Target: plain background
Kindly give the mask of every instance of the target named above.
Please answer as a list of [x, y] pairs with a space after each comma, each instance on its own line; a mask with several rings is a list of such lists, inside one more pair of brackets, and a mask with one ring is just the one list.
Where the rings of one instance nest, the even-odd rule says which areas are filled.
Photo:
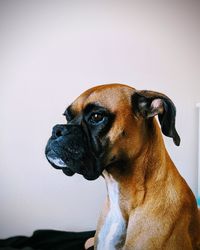
[[18, 234], [30, 235], [34, 229], [48, 228], [77, 231], [95, 229], [97, 219], [105, 197], [105, 186], [102, 178], [92, 182], [87, 181], [78, 175], [70, 178], [55, 170], [49, 165], [44, 155], [45, 145], [51, 133], [51, 129], [54, 124], [66, 122], [62, 114], [66, 107], [84, 90], [98, 84], [116, 82], [125, 83], [140, 89], [148, 89], [162, 92], [170, 96], [177, 106], [177, 121], [176, 126], [182, 140], [180, 147], [176, 147], [171, 139], [165, 138], [166, 144], [172, 158], [180, 172], [184, 177], [193, 191], [197, 196], [197, 150], [198, 120], [196, 104], [200, 99], [200, 1], [189, 0], [149, 1], [60, 1], [0, 0], [0, 7], [0, 238]]

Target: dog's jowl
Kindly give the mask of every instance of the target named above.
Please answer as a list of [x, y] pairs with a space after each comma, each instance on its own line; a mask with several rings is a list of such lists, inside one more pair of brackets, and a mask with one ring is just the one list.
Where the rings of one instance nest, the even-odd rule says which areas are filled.
[[[192, 192], [185, 181], [178, 172], [165, 147], [162, 134], [172, 138], [176, 146], [180, 145], [180, 138], [175, 127], [176, 108], [173, 103], [166, 95], [152, 91], [139, 91], [131, 87], [120, 84], [110, 84], [94, 87], [84, 92], [65, 110], [66, 124], [55, 125], [46, 147], [46, 157], [52, 166], [63, 171], [66, 175], [71, 176], [76, 173], [83, 175], [87, 180], [94, 180], [101, 176], [105, 179], [107, 187], [107, 196], [105, 205], [98, 222], [94, 244], [95, 249], [102, 250], [124, 249], [147, 250], [163, 249], [178, 250], [200, 249], [200, 218], [195, 198]], [[158, 120], [154, 117], [158, 116]]]

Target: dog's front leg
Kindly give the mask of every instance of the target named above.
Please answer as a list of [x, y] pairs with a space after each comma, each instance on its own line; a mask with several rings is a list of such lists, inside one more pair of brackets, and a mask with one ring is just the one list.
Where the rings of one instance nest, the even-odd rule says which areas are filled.
[[153, 216], [150, 212], [146, 215], [139, 212], [134, 212], [129, 219], [126, 238], [125, 243], [122, 250], [183, 250], [190, 250], [194, 249], [191, 241], [187, 230], [184, 230], [182, 223], [177, 220], [173, 223], [170, 222], [170, 218], [166, 218], [158, 216]]

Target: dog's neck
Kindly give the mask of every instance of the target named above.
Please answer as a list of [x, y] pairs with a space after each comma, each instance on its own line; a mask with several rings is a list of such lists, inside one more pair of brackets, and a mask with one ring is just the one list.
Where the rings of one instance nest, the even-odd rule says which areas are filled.
[[[103, 176], [106, 182], [108, 194], [108, 198], [111, 199], [109, 191], [114, 182], [118, 186], [118, 190], [119, 200], [123, 200], [122, 204], [122, 208], [125, 214], [129, 214], [129, 211], [134, 207], [141, 205], [144, 200], [146, 192], [147, 186], [149, 191], [150, 187], [147, 185], [162, 185], [163, 181], [167, 178], [166, 161], [168, 161], [169, 166], [169, 161], [173, 164], [166, 150], [161, 133], [156, 121], [155, 122], [153, 135], [149, 136], [153, 139], [153, 143], [150, 139], [147, 144], [144, 145], [143, 150], [139, 157], [130, 160], [129, 165], [124, 166], [120, 165], [124, 163], [117, 164], [113, 167], [103, 171]], [[153, 177], [154, 182], [150, 181]], [[152, 190], [155, 187], [151, 186]]]

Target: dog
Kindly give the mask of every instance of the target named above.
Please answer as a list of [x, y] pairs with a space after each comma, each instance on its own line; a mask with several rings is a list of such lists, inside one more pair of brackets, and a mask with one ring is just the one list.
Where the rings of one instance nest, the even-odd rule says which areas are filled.
[[71, 176], [76, 173], [83, 175], [88, 180], [94, 180], [101, 176], [105, 179], [107, 190], [107, 196], [105, 205], [99, 219], [94, 240], [94, 248], [100, 250], [110, 250], [117, 249], [152, 250], [159, 249], [179, 250], [200, 249], [200, 220], [196, 200], [191, 190], [174, 165], [165, 147], [162, 134], [172, 138], [175, 145], [179, 146], [180, 138], [175, 127], [176, 108], [170, 98], [163, 94], [157, 92], [144, 90], [140, 91], [124, 84], [108, 84], [91, 88], [79, 96], [64, 112], [68, 124], [55, 125], [45, 150], [46, 156], [52, 166], [63, 171], [66, 175]]

